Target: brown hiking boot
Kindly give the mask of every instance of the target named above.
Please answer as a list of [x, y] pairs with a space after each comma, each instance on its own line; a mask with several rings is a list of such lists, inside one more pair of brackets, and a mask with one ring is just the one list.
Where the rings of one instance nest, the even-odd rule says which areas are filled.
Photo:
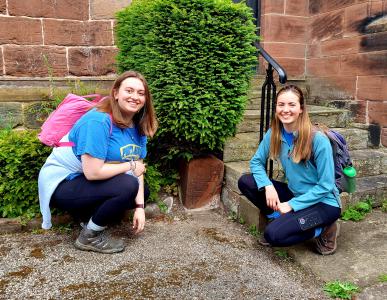
[[339, 236], [340, 226], [341, 225], [336, 222], [334, 222], [334, 223], [324, 228], [323, 232], [321, 234], [317, 239], [316, 237], [316, 248], [317, 252], [323, 255], [328, 255], [332, 254], [336, 251], [337, 245], [337, 237]]

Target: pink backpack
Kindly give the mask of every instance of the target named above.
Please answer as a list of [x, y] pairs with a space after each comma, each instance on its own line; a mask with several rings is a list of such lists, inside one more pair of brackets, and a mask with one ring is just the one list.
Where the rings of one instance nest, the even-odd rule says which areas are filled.
[[[38, 135], [39, 140], [44, 144], [51, 147], [70, 146], [74, 146], [73, 142], [60, 142], [61, 139], [68, 133], [79, 118], [104, 98], [98, 94], [84, 96], [80, 96], [69, 93], [58, 106], [49, 116], [42, 126], [41, 131]], [[91, 101], [89, 101], [84, 98], [95, 98]]]

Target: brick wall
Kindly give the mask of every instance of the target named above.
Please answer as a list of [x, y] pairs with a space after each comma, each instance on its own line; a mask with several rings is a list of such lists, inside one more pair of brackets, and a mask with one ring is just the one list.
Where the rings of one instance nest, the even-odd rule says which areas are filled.
[[286, 69], [290, 78], [307, 78], [309, 84], [310, 98], [317, 102], [331, 102], [352, 110], [356, 121], [367, 124], [378, 124], [382, 129], [382, 144], [387, 147], [387, 0], [262, 0], [263, 13], [261, 22], [264, 48]]
[[117, 52], [114, 41], [113, 27], [114, 23], [114, 12], [130, 4], [130, 0], [33, 0], [24, 1], [16, 0], [0, 0], [0, 78], [19, 77], [43, 77], [56, 76], [60, 77], [73, 76], [103, 76], [115, 73], [114, 59]]

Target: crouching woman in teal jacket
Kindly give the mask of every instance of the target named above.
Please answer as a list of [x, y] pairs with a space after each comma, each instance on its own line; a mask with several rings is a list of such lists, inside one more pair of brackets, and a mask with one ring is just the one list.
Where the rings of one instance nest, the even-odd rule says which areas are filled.
[[[267, 217], [269, 222], [260, 241], [262, 245], [283, 246], [290, 246], [314, 238], [316, 242], [316, 249], [320, 254], [325, 255], [334, 253], [337, 247], [338, 225], [336, 221], [341, 214], [339, 192], [335, 184], [334, 165], [331, 146], [328, 138], [321, 132], [314, 130], [308, 115], [302, 91], [296, 86], [290, 85], [283, 88], [278, 92], [276, 100], [276, 109], [271, 128], [267, 132], [250, 162], [251, 174], [245, 174], [239, 179], [238, 186], [242, 193]], [[266, 163], [268, 158], [280, 160], [286, 177], [286, 183], [268, 179], [266, 172]]]

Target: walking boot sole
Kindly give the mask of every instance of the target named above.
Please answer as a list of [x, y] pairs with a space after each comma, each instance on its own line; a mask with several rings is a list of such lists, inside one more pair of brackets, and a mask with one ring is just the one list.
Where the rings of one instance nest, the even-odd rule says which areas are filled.
[[103, 250], [105, 249], [99, 249], [90, 245], [85, 245], [79, 242], [78, 239], [77, 239], [74, 244], [75, 248], [76, 248], [83, 251], [91, 251], [100, 253], [109, 254], [118, 253], [124, 251], [125, 247], [125, 246], [121, 249], [122, 248], [116, 249], [109, 249]]

